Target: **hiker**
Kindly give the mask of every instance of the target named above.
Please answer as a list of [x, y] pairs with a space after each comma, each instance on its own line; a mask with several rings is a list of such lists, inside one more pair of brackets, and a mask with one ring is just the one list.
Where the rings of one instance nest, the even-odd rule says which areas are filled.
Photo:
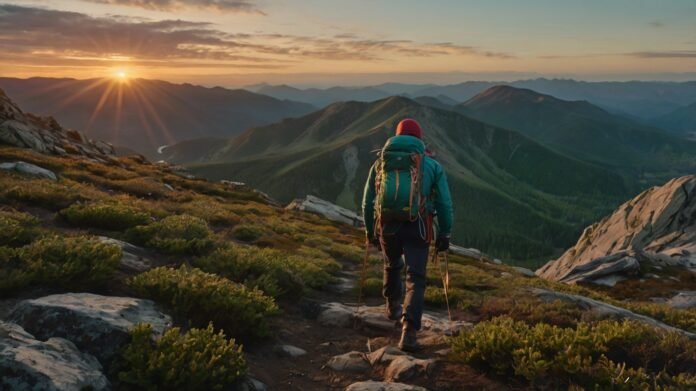
[[[383, 295], [386, 300], [386, 310], [389, 320], [401, 321], [402, 331], [399, 348], [406, 351], [418, 350], [417, 333], [421, 326], [426, 280], [426, 269], [430, 242], [433, 237], [433, 220], [436, 215], [438, 231], [435, 243], [436, 251], [440, 252], [448, 249], [453, 216], [452, 202], [445, 173], [442, 167], [428, 152], [422, 139], [422, 131], [418, 122], [412, 119], [404, 119], [397, 124], [396, 135], [387, 140], [377, 160], [372, 166], [364, 189], [363, 210], [367, 239], [383, 252], [384, 262]], [[402, 279], [404, 259], [407, 273], [405, 298]]]

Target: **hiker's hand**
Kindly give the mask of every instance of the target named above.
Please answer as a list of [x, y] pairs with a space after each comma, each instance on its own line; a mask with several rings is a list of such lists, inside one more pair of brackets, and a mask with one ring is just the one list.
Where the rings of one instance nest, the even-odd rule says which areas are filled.
[[374, 246], [379, 250], [381, 251], [381, 242], [379, 237], [375, 237], [370, 240], [370, 243]]
[[436, 239], [435, 246], [438, 252], [442, 252], [448, 250], [450, 246], [449, 236], [440, 236]]

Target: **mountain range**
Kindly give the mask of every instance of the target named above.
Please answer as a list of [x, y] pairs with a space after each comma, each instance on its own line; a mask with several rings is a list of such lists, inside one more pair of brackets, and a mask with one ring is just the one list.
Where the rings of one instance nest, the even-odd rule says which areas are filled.
[[617, 204], [629, 192], [622, 177], [601, 167], [560, 154], [517, 132], [490, 125], [451, 111], [430, 107], [404, 97], [392, 97], [370, 103], [358, 102], [337, 103], [305, 116], [251, 129], [225, 143], [212, 139], [186, 142], [164, 149], [163, 159], [186, 166], [192, 173], [212, 179], [231, 179], [245, 182], [266, 192], [280, 201], [287, 202], [300, 195], [313, 194], [354, 210], [359, 207], [363, 185], [370, 167], [383, 143], [391, 135], [397, 122], [406, 116], [418, 119], [424, 128], [426, 143], [447, 170], [456, 208], [454, 233], [459, 241], [498, 254], [520, 259], [546, 256], [572, 242], [583, 225]]
[[20, 79], [14, 78], [0, 78], [0, 87], [22, 107], [31, 112], [56, 118], [64, 126], [83, 130], [91, 138], [106, 141], [151, 157], [155, 156], [158, 146], [201, 137], [231, 137], [251, 127], [275, 122], [283, 118], [304, 115], [316, 109], [308, 104], [279, 99], [243, 90], [232, 90], [218, 87], [209, 88], [187, 84], [174, 84], [162, 81], [139, 79], [120, 81], [113, 79], [90, 79], [86, 80], [43, 78]]
[[254, 91], [279, 98], [290, 99], [320, 106], [338, 101], [358, 100], [369, 101], [395, 95], [401, 95], [409, 97], [429, 96], [436, 97], [444, 97], [460, 103], [472, 98], [479, 93], [493, 86], [504, 84], [519, 88], [525, 88], [566, 100], [586, 100], [611, 112], [641, 119], [653, 119], [671, 112], [679, 108], [696, 102], [696, 82], [660, 82], [640, 81], [618, 82], [590, 82], [567, 79], [550, 79], [541, 78], [509, 82], [471, 81], [448, 85], [389, 83], [358, 88], [334, 87], [327, 89], [302, 89], [286, 86], [271, 86], [266, 84], [246, 87]]
[[503, 85], [490, 88], [454, 108], [463, 114], [497, 126], [518, 131], [555, 150], [581, 160], [598, 164], [633, 177], [660, 177], [650, 183], [660, 183], [675, 176], [696, 171], [696, 144], [657, 128], [646, 126], [622, 116], [612, 114], [586, 101], [568, 101], [530, 90]]

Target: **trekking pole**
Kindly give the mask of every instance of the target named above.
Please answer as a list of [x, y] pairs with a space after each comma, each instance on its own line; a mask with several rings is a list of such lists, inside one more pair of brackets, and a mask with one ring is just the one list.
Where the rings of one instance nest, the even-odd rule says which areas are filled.
[[445, 271], [444, 275], [439, 258], [439, 253], [437, 249], [438, 248], [434, 248], [433, 255], [433, 263], [436, 265], [443, 283], [443, 287], [446, 304], [448, 315], [448, 319], [452, 322], [452, 317], [449, 302], [448, 296], [449, 284], [449, 279], [448, 262], [447, 255], [446, 251], [444, 256], [445, 262]]
[[365, 243], [365, 252], [362, 264], [359, 282], [358, 300], [354, 317], [354, 328], [357, 328], [358, 316], [360, 308], [362, 303], [363, 293], [363, 288], [366, 275], [366, 271], [369, 259], [369, 251], [370, 241], [366, 236]]

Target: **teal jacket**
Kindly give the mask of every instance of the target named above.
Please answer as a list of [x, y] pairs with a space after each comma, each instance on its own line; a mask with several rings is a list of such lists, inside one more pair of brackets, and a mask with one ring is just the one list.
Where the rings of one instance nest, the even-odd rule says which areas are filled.
[[[428, 212], [436, 212], [439, 234], [450, 236], [453, 218], [453, 209], [452, 202], [446, 175], [442, 167], [437, 161], [427, 155], [423, 161], [422, 189], [421, 194], [427, 197], [426, 206]], [[362, 206], [366, 233], [368, 238], [374, 238], [375, 232], [375, 217], [374, 204], [376, 192], [375, 185], [375, 164], [373, 164], [370, 170], [364, 189]], [[412, 136], [394, 136], [388, 140], [388, 143], [395, 144], [410, 144], [415, 141], [423, 143], [420, 140]], [[389, 225], [385, 229], [389, 230]]]

